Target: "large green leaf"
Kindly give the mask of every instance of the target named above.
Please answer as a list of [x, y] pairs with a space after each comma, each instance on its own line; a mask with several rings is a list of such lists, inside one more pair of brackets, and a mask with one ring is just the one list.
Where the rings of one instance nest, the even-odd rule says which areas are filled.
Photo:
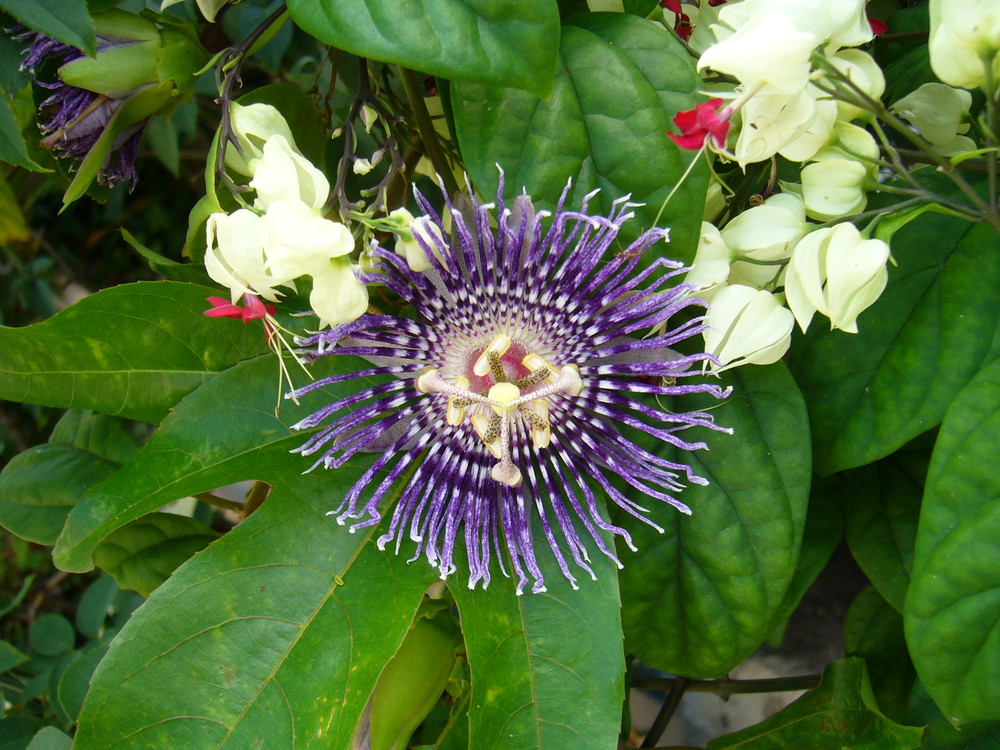
[[844, 619], [843, 633], [845, 653], [850, 656], [860, 656], [866, 660], [874, 694], [881, 709], [886, 716], [898, 721], [902, 719], [915, 678], [915, 672], [908, 654], [904, 637], [902, 617], [872, 586], [868, 586], [855, 597]]
[[[264, 479], [274, 487], [265, 504], [237, 528], [185, 563], [133, 616], [102, 661], [81, 714], [76, 744], [79, 749], [224, 746], [243, 749], [261, 740], [267, 748], [347, 747], [379, 673], [402, 641], [426, 587], [437, 577], [432, 568], [381, 552], [369, 540], [374, 530], [352, 535], [326, 516], [364, 469], [366, 461], [332, 472], [300, 473], [310, 461], [288, 451], [305, 439], [287, 427], [324, 399], [321, 393], [311, 394], [308, 406], [286, 405], [278, 419], [273, 412], [274, 357], [267, 356], [236, 365], [185, 399], [133, 461], [78, 506], [62, 542], [63, 558], [87, 568], [93, 544], [126, 518], [139, 516], [170, 498], [241, 479]], [[343, 369], [357, 363], [341, 358], [327, 358]], [[342, 394], [357, 386], [349, 382], [335, 389]]]
[[556, 0], [440, 0], [434, 3], [411, 3], [404, 6], [390, 0], [290, 0], [289, 11], [295, 23], [323, 42], [360, 56], [398, 64], [445, 78], [524, 88], [545, 96], [550, 92], [559, 40], [559, 15]]
[[970, 722], [957, 729], [949, 723], [918, 680], [911, 693], [905, 723], [925, 726], [922, 748], [929, 750], [996, 750], [1000, 745], [1000, 722]]
[[91, 56], [96, 53], [96, 39], [92, 20], [89, 14], [86, 0], [0, 0], [0, 7], [26, 26], [65, 44], [76, 47]]
[[715, 739], [708, 744], [708, 750], [728, 750], [733, 747], [742, 750], [786, 750], [790, 748], [808, 748], [812, 750], [914, 750], [921, 745], [922, 728], [898, 725], [881, 714], [873, 696], [864, 661], [858, 658], [848, 658], [828, 664], [820, 685], [765, 721], [735, 733]]
[[452, 588], [461, 616], [472, 679], [472, 692], [469, 709], [469, 747], [502, 750], [560, 750], [564, 748], [604, 750], [615, 746], [624, 696], [624, 671], [618, 589], [613, 562], [598, 553], [591, 562], [598, 580], [580, 580], [579, 590], [573, 590], [550, 555], [540, 551], [539, 562], [545, 574], [546, 593], [517, 596], [512, 580], [495, 577], [487, 591], [470, 591], [458, 584]]
[[975, 377], [957, 398], [944, 419], [929, 469], [916, 542], [913, 576], [904, 608], [907, 641], [921, 682], [952, 722], [1000, 719], [1000, 579], [1000, 477], [996, 469], [997, 447], [1000, 443], [1000, 361], [994, 362]]
[[[275, 415], [275, 389], [278, 361], [272, 354], [242, 363], [222, 373], [182, 401], [133, 460], [88, 493], [72, 511], [53, 553], [56, 564], [65, 570], [82, 571], [92, 569], [94, 548], [111, 532], [154, 511], [173, 500], [242, 480], [254, 479], [271, 482], [284, 476], [279, 470], [305, 471], [312, 463], [302, 457], [290, 464], [268, 462], [264, 457], [284, 454], [304, 442], [305, 434], [292, 432], [290, 426], [315, 409], [323, 394], [314, 394], [301, 406], [288, 401], [282, 405], [280, 417]], [[320, 378], [330, 366], [363, 368], [354, 360], [330, 357], [312, 368]], [[356, 383], [341, 384], [335, 391], [323, 391], [330, 398], [334, 392], [345, 394], [357, 387]]]
[[0, 399], [60, 407], [81, 407], [142, 421], [157, 422], [184, 396], [230, 365], [267, 350], [262, 328], [257, 325], [244, 326], [237, 320], [204, 318], [205, 298], [219, 292], [208, 287], [172, 282], [143, 282], [118, 286], [90, 296], [44, 322], [24, 328], [0, 328]]
[[[692, 155], [680, 151], [666, 136], [674, 114], [703, 100], [695, 91], [702, 85], [689, 54], [666, 30], [635, 16], [623, 14], [590, 14], [574, 18], [563, 27], [559, 67], [552, 96], [546, 100], [515, 88], [458, 83], [450, 87], [458, 140], [466, 165], [483, 195], [495, 195], [499, 177], [496, 164], [505, 169], [505, 197], [511, 198], [525, 189], [541, 206], [552, 209], [571, 177], [573, 184], [566, 208], [577, 209], [583, 196], [599, 187], [601, 191], [591, 204], [592, 213], [608, 212], [614, 200], [629, 194], [634, 202], [646, 204], [636, 210], [637, 219], [627, 224], [622, 236], [629, 239], [652, 226], [665, 199], [686, 169]], [[693, 259], [703, 208], [708, 170], [697, 167], [667, 205], [658, 223], [671, 228], [670, 255], [686, 262]]]
[[146, 597], [173, 573], [178, 566], [218, 537], [217, 533], [194, 518], [166, 513], [153, 513], [112, 532], [96, 548], [94, 557], [96, 565], [111, 574], [121, 588], [134, 590]]
[[72, 506], [94, 485], [106, 478], [137, 451], [138, 447], [124, 431], [122, 420], [75, 409], [67, 411], [55, 427], [48, 443], [34, 447], [14, 457], [0, 474], [0, 525], [17, 536], [41, 544], [54, 545]]
[[781, 363], [765, 367], [745, 367], [725, 374], [722, 381], [736, 390], [721, 407], [714, 399], [685, 396], [674, 399], [673, 410], [712, 408], [717, 423], [734, 429], [735, 435], [689, 431], [685, 439], [706, 439], [711, 450], [670, 456], [672, 460], [691, 464], [711, 484], [686, 488], [681, 496], [694, 513], [688, 518], [667, 507], [658, 507], [652, 517], [667, 532], [661, 536], [643, 527], [633, 533], [639, 553], [625, 556], [621, 580], [626, 649], [657, 668], [689, 677], [713, 677], [726, 673], [756, 649], [770, 635], [795, 572], [805, 523], [810, 477], [810, 457], [804, 402], [787, 370]]
[[859, 335], [822, 330], [821, 320], [814, 321], [808, 334], [793, 341], [790, 366], [806, 398], [810, 414], [817, 472], [825, 474], [864, 465], [890, 454], [916, 436], [938, 425], [952, 400], [984, 364], [1000, 356], [1000, 307], [996, 303], [996, 291], [1000, 286], [1000, 237], [990, 227], [936, 214], [925, 214], [896, 233], [891, 246], [899, 267], [889, 266], [890, 283], [880, 299], [859, 317]]
[[919, 473], [914, 475], [903, 461], [897, 460], [898, 452], [872, 465], [841, 474], [846, 521], [846, 539], [854, 558], [878, 591], [897, 612], [902, 612], [913, 564], [913, 555], [924, 477]]

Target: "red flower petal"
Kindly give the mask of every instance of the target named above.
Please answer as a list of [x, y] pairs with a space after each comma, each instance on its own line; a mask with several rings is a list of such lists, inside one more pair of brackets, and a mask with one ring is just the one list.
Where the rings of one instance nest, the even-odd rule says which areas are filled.
[[875, 18], [868, 18], [868, 21], [873, 33], [876, 35], [884, 34], [888, 30], [888, 25], [882, 20]]

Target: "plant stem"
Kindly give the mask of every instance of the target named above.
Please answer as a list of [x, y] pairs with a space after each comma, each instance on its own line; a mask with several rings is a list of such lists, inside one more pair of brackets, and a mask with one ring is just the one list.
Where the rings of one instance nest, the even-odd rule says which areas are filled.
[[244, 506], [243, 504], [225, 499], [209, 493], [197, 493], [193, 496], [197, 499], [220, 509], [232, 511], [242, 515]]
[[265, 482], [257, 481], [254, 484], [247, 497], [246, 503], [241, 506], [240, 512], [241, 520], [246, 518], [261, 506], [268, 496], [271, 490], [271, 486]]
[[654, 690], [673, 690], [676, 683], [684, 679], [684, 691], [712, 693], [726, 700], [733, 695], [743, 694], [807, 690], [814, 688], [820, 683], [821, 675], [816, 674], [788, 677], [757, 679], [732, 679], [727, 677], [713, 680], [696, 680], [681, 678], [633, 678], [631, 687]]
[[449, 196], [455, 195], [458, 191], [458, 186], [438, 141], [437, 134], [425, 103], [422, 88], [422, 82], [416, 71], [401, 66], [397, 66], [408, 102], [415, 119], [417, 128], [422, 144], [438, 175], [443, 180]]
[[664, 731], [676, 710], [683, 695], [688, 685], [691, 681], [683, 677], [678, 677], [670, 680], [669, 692], [665, 701], [643, 741], [639, 748], [653, 748]]

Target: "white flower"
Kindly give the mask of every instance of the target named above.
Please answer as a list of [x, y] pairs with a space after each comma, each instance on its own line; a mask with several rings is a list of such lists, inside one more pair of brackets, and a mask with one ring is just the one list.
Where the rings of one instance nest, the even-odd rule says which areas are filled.
[[741, 2], [729, 2], [720, 10], [719, 18], [734, 29], [748, 22], [753, 16], [767, 12], [782, 13], [793, 26], [801, 31], [813, 34], [820, 43], [828, 43], [836, 47], [849, 47], [861, 45], [871, 40], [873, 36], [865, 10], [866, 0], [745, 0]]
[[801, 329], [806, 330], [815, 312], [819, 312], [830, 319], [831, 327], [857, 334], [857, 316], [877, 300], [887, 284], [886, 264], [889, 254], [889, 246], [881, 240], [864, 240], [855, 226], [845, 222], [830, 228], [819, 229], [805, 237], [795, 248], [788, 267], [785, 283], [785, 292], [788, 303]]
[[[814, 115], [809, 124], [776, 152], [790, 161], [804, 162], [809, 160], [815, 156], [816, 152], [828, 142], [838, 115], [838, 104], [831, 99], [816, 99], [816, 106]], [[819, 91], [814, 86], [807, 90]]]
[[962, 135], [970, 130], [969, 111], [973, 97], [968, 91], [938, 83], [926, 83], [898, 101], [892, 107], [893, 111], [913, 125], [924, 139], [946, 155], [975, 149], [974, 141]]
[[262, 217], [248, 209], [240, 209], [231, 214], [215, 213], [210, 216], [206, 225], [206, 236], [207, 246], [205, 260], [206, 269], [210, 277], [218, 283], [230, 289], [232, 302], [236, 302], [245, 293], [255, 293], [274, 303], [280, 295], [274, 287], [289, 284], [290, 279], [274, 277], [266, 268], [267, 261], [261, 229]]
[[[799, 196], [789, 193], [779, 193], [768, 198], [763, 204], [749, 209], [736, 217], [722, 229], [722, 239], [734, 255], [729, 277], [729, 283], [761, 288], [778, 281], [782, 266], [757, 263], [783, 260], [789, 257], [793, 247], [805, 233], [807, 224], [802, 200]], [[740, 260], [740, 256], [748, 260]]]
[[767, 159], [806, 133], [815, 120], [817, 111], [817, 101], [809, 87], [794, 94], [771, 93], [761, 92], [747, 100], [740, 111], [742, 125], [734, 152], [738, 162], [742, 166]]
[[841, 159], [853, 159], [865, 164], [871, 179], [875, 179], [877, 172], [877, 167], [875, 163], [880, 153], [879, 147], [873, 135], [866, 129], [845, 121], [837, 121], [832, 129], [829, 141], [813, 156], [813, 160], [820, 161], [836, 158]]
[[[763, 11], [750, 16], [730, 35], [706, 50], [698, 61], [698, 71], [707, 68], [736, 77], [749, 89], [767, 85], [771, 93], [791, 95], [799, 94], [806, 88], [810, 73], [809, 57], [821, 40], [814, 34], [799, 30], [783, 12]], [[718, 24], [712, 28], [717, 35], [726, 33]], [[727, 22], [724, 15], [720, 13], [720, 18]]]
[[843, 158], [832, 158], [810, 164], [802, 169], [801, 176], [803, 202], [809, 217], [821, 221], [827, 221], [861, 212], [867, 204], [866, 189], [870, 180], [869, 168], [857, 161]]
[[230, 109], [230, 124], [237, 141], [237, 145], [229, 144], [226, 150], [225, 159], [226, 166], [245, 176], [252, 176], [256, 165], [263, 156], [263, 149], [267, 139], [274, 135], [282, 135], [293, 149], [297, 151], [291, 131], [285, 119], [276, 108], [268, 104], [258, 103], [245, 106], [233, 102]]
[[313, 289], [310, 295], [310, 304], [320, 321], [320, 327], [333, 326], [354, 321], [367, 311], [369, 297], [366, 285], [357, 278], [354, 265], [346, 258], [338, 258], [329, 262], [328, 268], [313, 276]]
[[994, 81], [1000, 80], [1000, 56], [995, 55], [1000, 46], [1000, 3], [991, 0], [930, 0], [930, 37], [929, 48], [931, 68], [940, 80], [953, 86], [970, 89], [982, 86], [987, 78], [983, 57], [992, 58], [992, 71]]
[[704, 301], [709, 301], [723, 287], [729, 275], [729, 251], [718, 229], [709, 222], [702, 222], [698, 248], [690, 269], [685, 276], [684, 282], [695, 287], [693, 294]]
[[283, 135], [277, 134], [269, 137], [263, 146], [262, 156], [255, 166], [253, 178], [248, 184], [258, 192], [254, 207], [266, 211], [273, 202], [286, 198], [297, 198], [314, 209], [321, 209], [329, 198], [330, 185], [325, 175], [295, 149]]
[[[885, 79], [881, 68], [878, 64], [869, 54], [857, 49], [845, 49], [828, 58], [835, 68], [853, 84], [871, 99], [878, 101], [885, 90]], [[866, 111], [857, 106], [841, 101], [837, 102], [839, 120], [848, 121], [862, 117]]]
[[705, 340], [705, 351], [717, 357], [722, 366], [713, 365], [713, 369], [723, 370], [745, 364], [768, 364], [778, 361], [788, 349], [795, 321], [791, 312], [780, 305], [775, 297], [769, 292], [740, 285], [732, 285], [724, 288], [713, 298], [706, 317], [706, 324], [710, 327], [702, 333]]
[[328, 268], [331, 259], [347, 255], [354, 249], [355, 243], [351, 232], [342, 224], [323, 218], [313, 209], [298, 199], [288, 198], [275, 201], [268, 209], [261, 225], [266, 253], [266, 267], [270, 274], [277, 278], [293, 279], [305, 275], [315, 276]]

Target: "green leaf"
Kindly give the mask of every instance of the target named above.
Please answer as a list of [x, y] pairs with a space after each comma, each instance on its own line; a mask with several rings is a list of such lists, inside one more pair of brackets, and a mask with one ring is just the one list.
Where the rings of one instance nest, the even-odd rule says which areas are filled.
[[72, 738], [55, 727], [48, 726], [41, 729], [32, 739], [26, 750], [71, 750]]
[[983, 369], [959, 395], [945, 417], [931, 460], [917, 534], [913, 575], [904, 609], [907, 640], [920, 680], [951, 722], [1000, 719], [1000, 568], [1000, 477], [996, 470], [996, 447], [1000, 442], [1000, 360]]
[[0, 95], [0, 160], [34, 171], [42, 172], [49, 171], [36, 163], [28, 153], [27, 146], [17, 122], [9, 99], [5, 96]]
[[[5, 176], [0, 173], [0, 243], [5, 244], [27, 241], [31, 236], [22, 211], [14, 192]], [[0, 116], [0, 124], [2, 124], [2, 116]]]
[[79, 714], [96, 668], [105, 655], [109, 644], [103, 641], [94, 641], [72, 655], [58, 679], [54, 691], [63, 710], [69, 719], [75, 722]]
[[172, 260], [144, 245], [126, 229], [122, 227], [121, 232], [124, 240], [144, 258], [148, 261], [150, 268], [156, 273], [171, 280], [199, 284], [209, 284], [213, 283], [202, 266], [190, 263], [180, 263]]
[[784, 750], [788, 748], [808, 748], [812, 750], [911, 750], [920, 747], [922, 728], [898, 725], [881, 714], [873, 697], [864, 661], [856, 657], [833, 662], [827, 667], [820, 685], [765, 721], [735, 733], [715, 739], [708, 744], [708, 750], [726, 750], [730, 748], [745, 750]]
[[73, 647], [75, 639], [75, 632], [71, 623], [61, 615], [50, 613], [39, 616], [32, 624], [29, 633], [29, 642], [32, 650], [44, 656], [57, 656], [70, 651]]
[[[182, 401], [133, 460], [91, 491], [72, 512], [53, 553], [56, 564], [65, 570], [81, 572], [93, 568], [92, 556], [97, 545], [113, 531], [177, 499], [243, 480], [252, 479], [270, 481], [278, 472], [261, 458], [275, 453], [282, 455], [306, 441], [308, 433], [293, 432], [289, 426], [311, 413], [324, 396], [333, 399], [335, 393], [345, 395], [358, 387], [356, 382], [315, 393], [300, 406], [288, 401], [281, 405], [281, 418], [275, 416], [275, 386], [279, 362], [272, 354], [244, 362], [219, 375]], [[312, 367], [312, 375], [323, 378], [334, 365], [339, 373], [363, 368], [356, 359], [328, 358], [339, 362], [320, 362]], [[298, 457], [290, 464], [276, 464], [296, 472], [310, 469], [310, 460]]]
[[[582, 580], [574, 591], [550, 554], [541, 553], [539, 558], [548, 591], [544, 593], [516, 596], [513, 581], [495, 576], [487, 591], [470, 591], [460, 584], [452, 587], [462, 620], [472, 680], [472, 692], [469, 708], [469, 747], [502, 750], [560, 750], [564, 748], [604, 750], [616, 745], [624, 693], [624, 657], [622, 649], [618, 590], [613, 562], [599, 554], [590, 560], [598, 581]], [[536, 524], [535, 539], [541, 536]]]
[[33, 717], [16, 716], [0, 719], [0, 750], [25, 750], [38, 729], [41, 722]]
[[102, 631], [110, 610], [119, 591], [113, 578], [108, 575], [103, 575], [88, 587], [81, 598], [78, 606], [75, 620], [76, 628], [84, 635], [92, 639], [98, 638]]
[[902, 720], [915, 678], [915, 672], [908, 654], [904, 638], [902, 617], [872, 586], [868, 586], [855, 597], [845, 617], [843, 629], [844, 646], [846, 655], [863, 657], [866, 661], [874, 695], [884, 714], [894, 720]]
[[204, 524], [192, 518], [166, 513], [154, 513], [120, 528], [106, 537], [95, 550], [94, 559], [97, 566], [111, 574], [121, 588], [134, 590], [146, 597], [173, 573], [178, 566], [217, 538], [218, 534]]
[[0, 7], [26, 26], [65, 44], [75, 47], [91, 56], [96, 55], [96, 40], [93, 23], [85, 0], [0, 0]]
[[640, 552], [622, 557], [625, 567], [620, 576], [626, 649], [656, 668], [689, 677], [713, 677], [726, 673], [755, 650], [771, 634], [796, 571], [805, 520], [810, 478], [810, 457], [804, 403], [786, 368], [781, 363], [764, 367], [745, 367], [723, 374], [722, 384], [734, 386], [734, 394], [721, 405], [710, 397], [682, 396], [673, 401], [673, 411], [711, 408], [717, 424], [735, 429], [733, 437], [707, 431], [685, 434], [685, 440], [705, 439], [711, 450], [667, 456], [671, 460], [692, 465], [695, 473], [710, 480], [710, 485], [686, 487], [680, 498], [692, 508], [692, 517], [683, 516], [669, 507], [657, 507], [651, 517], [666, 530], [662, 537], [649, 528], [636, 528], [632, 536]]
[[412, 4], [403, 7], [391, 0], [291, 0], [288, 11], [297, 25], [321, 41], [359, 56], [397, 64], [448, 79], [519, 87], [547, 96], [551, 89], [559, 38], [559, 16], [555, 0], [443, 0], [432, 5]]
[[[458, 141], [467, 167], [482, 195], [496, 195], [499, 164], [505, 171], [505, 197], [511, 199], [525, 189], [541, 206], [552, 210], [571, 177], [573, 181], [566, 208], [577, 209], [583, 196], [600, 187], [601, 191], [591, 202], [591, 213], [608, 213], [613, 201], [629, 193], [633, 202], [646, 204], [635, 209], [637, 219], [626, 225], [622, 235], [626, 243], [653, 225], [665, 199], [694, 157], [681, 151], [665, 136], [674, 114], [703, 100], [696, 92], [703, 85], [687, 52], [666, 30], [630, 14], [590, 14], [573, 18], [563, 29], [559, 66], [552, 95], [546, 100], [519, 89], [464, 83], [452, 84], [451, 93]], [[694, 259], [707, 184], [707, 170], [699, 165], [667, 205], [657, 224], [671, 227], [670, 255], [682, 261]]]
[[841, 474], [846, 521], [846, 538], [853, 557], [880, 594], [897, 612], [901, 612], [912, 572], [914, 547], [924, 479], [921, 473], [914, 475], [902, 461], [895, 460], [897, 453], [870, 466]]
[[106, 478], [138, 451], [138, 445], [125, 433], [122, 420], [77, 409], [71, 409], [65, 413], [52, 432], [49, 443], [32, 448], [14, 457], [0, 474], [0, 524], [18, 537], [40, 544], [54, 545], [70, 510], [89, 488]]
[[99, 666], [80, 717], [75, 747], [80, 750], [174, 747], [283, 748], [321, 747], [346, 748], [382, 669], [402, 642], [425, 590], [437, 576], [427, 564], [406, 565], [405, 559], [381, 552], [369, 540], [376, 530], [351, 535], [325, 515], [360, 475], [365, 466], [347, 466], [337, 471], [300, 475], [301, 457], [287, 453], [287, 445], [277, 444], [257, 453], [258, 470], [275, 486], [269, 499], [249, 519], [184, 565], [136, 611]]
[[6, 641], [0, 639], [0, 674], [4, 673], [23, 663], [28, 657]]
[[210, 288], [172, 282], [141, 282], [111, 288], [90, 296], [42, 323], [24, 328], [0, 328], [0, 399], [60, 407], [82, 407], [141, 421], [158, 422], [185, 395], [229, 365], [267, 350], [262, 328], [227, 319], [209, 319], [201, 314], [208, 307], [205, 298], [218, 292]]
[[944, 716], [918, 680], [911, 691], [905, 723], [926, 726], [922, 747], [931, 750], [996, 750], [1000, 745], [1000, 722], [971, 722], [963, 725], [960, 730], [953, 727]]
[[859, 318], [859, 335], [823, 330], [816, 320], [807, 335], [794, 338], [789, 363], [809, 407], [817, 471], [823, 475], [867, 464], [890, 454], [919, 434], [939, 424], [950, 403], [982, 366], [1000, 355], [1000, 308], [996, 304], [995, 290], [1000, 287], [1000, 236], [986, 224], [970, 224], [939, 214], [925, 214], [896, 233], [892, 250], [900, 266], [889, 268], [889, 285], [878, 301]]

